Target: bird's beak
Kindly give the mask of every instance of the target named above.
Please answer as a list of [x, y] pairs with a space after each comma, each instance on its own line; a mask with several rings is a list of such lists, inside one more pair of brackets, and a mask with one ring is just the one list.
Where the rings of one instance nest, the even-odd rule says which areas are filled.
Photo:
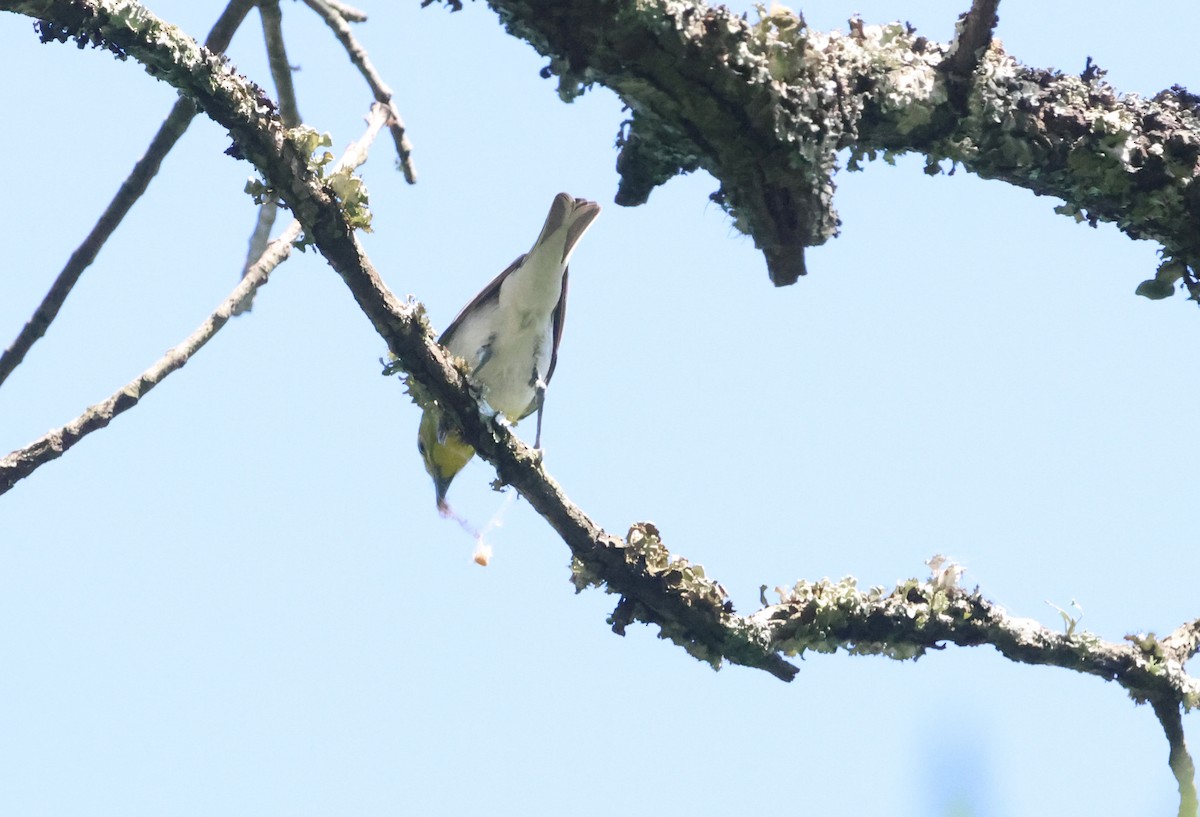
[[434, 482], [438, 509], [445, 516], [448, 512], [446, 494], [453, 479], [474, 455], [474, 449], [463, 441], [459, 433], [447, 425], [445, 417], [436, 405], [425, 408], [418, 435], [418, 446], [427, 471]]
[[448, 489], [453, 479], [457, 472], [448, 475], [434, 474], [431, 475], [434, 482], [437, 506], [439, 511], [443, 516], [447, 515], [449, 511], [449, 507], [446, 500]]

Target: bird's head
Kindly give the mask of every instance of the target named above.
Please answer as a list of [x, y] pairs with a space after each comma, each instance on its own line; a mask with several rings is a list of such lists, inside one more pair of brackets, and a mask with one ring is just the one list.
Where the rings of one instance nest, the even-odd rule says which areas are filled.
[[426, 468], [434, 483], [439, 511], [445, 513], [448, 509], [445, 498], [449, 485], [458, 472], [465, 466], [475, 453], [474, 448], [463, 440], [461, 433], [448, 422], [441, 410], [434, 405], [424, 410], [418, 433], [418, 448]]

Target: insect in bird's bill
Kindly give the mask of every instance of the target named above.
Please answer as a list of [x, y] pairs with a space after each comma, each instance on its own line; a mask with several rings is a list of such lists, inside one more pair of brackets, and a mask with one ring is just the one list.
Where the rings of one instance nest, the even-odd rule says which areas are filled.
[[[546, 387], [554, 372], [563, 329], [568, 287], [568, 263], [577, 243], [601, 211], [598, 203], [562, 193], [555, 197], [541, 232], [530, 251], [520, 256], [466, 305], [438, 340], [442, 345], [467, 363], [470, 378], [492, 408], [513, 423], [537, 412], [535, 448], [540, 448], [541, 426]], [[418, 448], [435, 487], [439, 511], [447, 514], [446, 493], [452, 480], [475, 453], [452, 422], [435, 403], [424, 410], [418, 434]]]

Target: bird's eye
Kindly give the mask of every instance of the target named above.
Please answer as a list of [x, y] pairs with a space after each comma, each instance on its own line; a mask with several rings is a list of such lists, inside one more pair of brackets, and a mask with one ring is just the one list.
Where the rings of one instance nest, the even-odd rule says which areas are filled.
[[418, 450], [420, 454], [424, 457], [426, 453], [426, 447], [424, 442], [422, 439], [418, 439], [417, 444]]

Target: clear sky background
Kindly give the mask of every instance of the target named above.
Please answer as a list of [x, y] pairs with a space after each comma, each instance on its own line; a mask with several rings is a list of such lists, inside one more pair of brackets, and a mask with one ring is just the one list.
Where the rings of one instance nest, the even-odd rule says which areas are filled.
[[[471, 563], [472, 539], [439, 515], [414, 443], [419, 412], [377, 364], [385, 349], [337, 276], [311, 251], [278, 269], [254, 306], [140, 405], [0, 498], [0, 813], [11, 815], [600, 815], [623, 814], [1019, 815], [1174, 814], [1177, 799], [1158, 722], [1114, 685], [1066, 671], [1010, 664], [990, 648], [948, 649], [916, 661], [810, 655], [792, 685], [736, 666], [716, 673], [640, 626], [619, 639], [604, 623], [617, 598], [570, 587], [567, 549], [523, 501], [508, 508], [488, 569]], [[606, 204], [573, 260], [570, 311], [543, 432], [547, 466], [571, 497], [613, 533], [649, 518], [672, 550], [704, 565], [745, 613], [758, 607], [759, 586], [854, 574], [864, 586], [926, 575], [929, 556], [944, 552], [968, 567], [964, 580], [1013, 612], [1057, 626], [1056, 605], [1080, 602], [1083, 627], [1111, 640], [1136, 631], [1166, 632], [1200, 613], [1197, 486], [1200, 310], [1180, 297], [1154, 304], [1132, 293], [1156, 268], [1156, 246], [1053, 214], [1057, 201], [962, 173], [926, 178], [919, 157], [837, 176], [842, 237], [808, 254], [809, 277], [784, 290], [770, 286], [762, 257], [706, 197], [718, 184], [703, 172], [670, 182], [636, 210], [612, 206], [620, 101], [604, 88], [564, 106], [531, 47], [507, 36], [481, 2], [451, 16], [443, 7], [361, 0], [372, 21], [356, 27], [408, 121], [420, 183], [405, 185], [383, 136], [365, 170], [376, 228], [363, 242], [390, 288], [422, 299], [438, 328], [535, 238], [554, 194], [562, 190]], [[18, 448], [116, 390], [194, 329], [236, 283], [255, 211], [242, 189], [251, 167], [223, 155], [228, 135], [200, 117], [25, 363], [0, 390], [0, 449]], [[174, 90], [102, 52], [38, 44], [27, 18], [0, 14], [0, 96], [9, 162], [0, 215], [0, 344], [10, 342], [141, 153], [176, 97]], [[1199, 87], [1194, 4], [1002, 3], [998, 37], [1020, 61], [1077, 73], [1091, 55], [1119, 90], [1147, 95], [1176, 83]], [[370, 95], [322, 24], [299, 3], [282, 4], [302, 116], [342, 148], [360, 134]], [[931, 39], [946, 40], [967, 0], [892, 1], [803, 7], [815, 29], [906, 19]], [[480, 526], [504, 503], [478, 461], [455, 480], [450, 502]], [[150, 8], [203, 39], [223, 4], [158, 0]], [[230, 49], [239, 70], [268, 86], [257, 16], [251, 16]]]

